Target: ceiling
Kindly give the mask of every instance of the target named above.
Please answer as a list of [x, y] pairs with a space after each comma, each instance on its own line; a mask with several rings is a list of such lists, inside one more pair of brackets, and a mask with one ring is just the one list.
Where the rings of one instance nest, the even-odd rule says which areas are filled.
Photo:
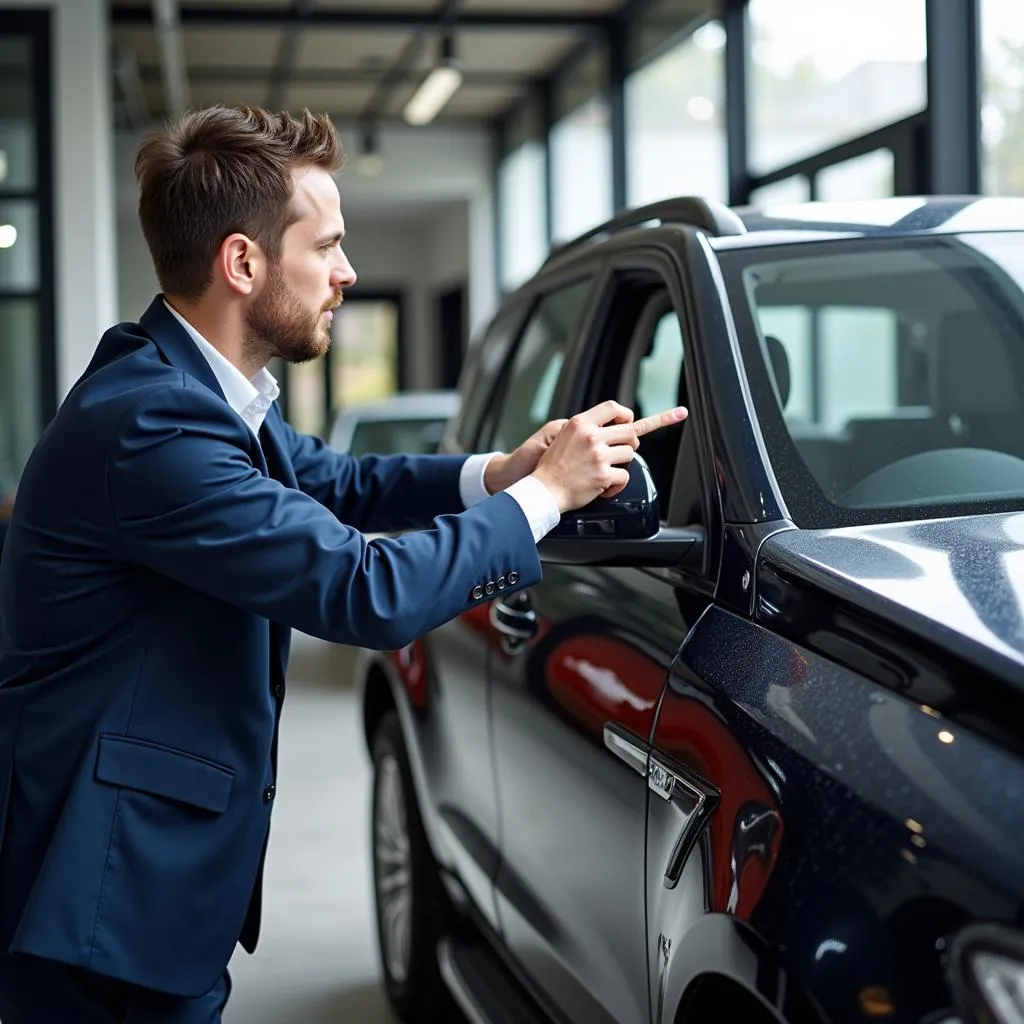
[[[110, 0], [118, 127], [139, 128], [182, 107], [243, 103], [295, 110], [305, 107], [331, 114], [337, 120], [387, 120], [401, 117], [402, 109], [439, 58], [443, 27], [454, 26], [455, 51], [463, 73], [463, 83], [438, 116], [438, 123], [492, 120], [505, 114], [540, 80], [548, 76], [588, 41], [636, 4], [630, 0]], [[171, 29], [158, 29], [161, 18]]]

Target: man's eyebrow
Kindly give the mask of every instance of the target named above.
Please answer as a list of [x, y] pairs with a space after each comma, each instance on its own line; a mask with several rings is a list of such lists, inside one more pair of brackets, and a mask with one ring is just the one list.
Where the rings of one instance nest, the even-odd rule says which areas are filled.
[[339, 243], [345, 238], [345, 231], [340, 231], [318, 237], [315, 243], [317, 245], [327, 244], [328, 242], [335, 243]]

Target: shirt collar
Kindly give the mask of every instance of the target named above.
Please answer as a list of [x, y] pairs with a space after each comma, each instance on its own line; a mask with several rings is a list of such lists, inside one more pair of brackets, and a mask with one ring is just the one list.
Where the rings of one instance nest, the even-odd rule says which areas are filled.
[[230, 407], [257, 433], [271, 404], [280, 394], [279, 384], [266, 367], [261, 368], [250, 380], [214, 346], [201, 335], [181, 314], [165, 301], [165, 305], [186, 331], [208, 362]]

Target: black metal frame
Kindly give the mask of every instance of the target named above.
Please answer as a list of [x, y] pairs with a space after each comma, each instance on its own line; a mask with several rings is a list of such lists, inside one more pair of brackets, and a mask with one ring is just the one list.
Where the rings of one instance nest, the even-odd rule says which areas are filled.
[[38, 306], [39, 352], [39, 404], [42, 421], [39, 425], [40, 430], [55, 414], [57, 406], [57, 323], [55, 273], [55, 202], [53, 146], [54, 125], [51, 42], [51, 15], [48, 9], [27, 11], [5, 11], [0, 27], [0, 35], [31, 39], [32, 49], [33, 94], [36, 124], [36, 184], [34, 189], [0, 191], [0, 199], [27, 199], [36, 202], [38, 214], [38, 285], [35, 289], [0, 290], [0, 300], [33, 299]]
[[928, 130], [925, 187], [930, 193], [971, 194], [981, 191], [981, 144], [980, 129], [981, 95], [980, 12], [978, 0], [926, 0], [927, 25]]

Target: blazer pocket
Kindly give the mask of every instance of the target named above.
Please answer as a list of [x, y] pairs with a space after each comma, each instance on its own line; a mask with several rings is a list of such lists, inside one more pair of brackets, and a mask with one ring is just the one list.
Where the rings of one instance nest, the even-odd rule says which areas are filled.
[[95, 776], [99, 781], [177, 801], [215, 813], [222, 813], [227, 808], [234, 775], [232, 769], [181, 750], [148, 741], [106, 733], [100, 733]]

